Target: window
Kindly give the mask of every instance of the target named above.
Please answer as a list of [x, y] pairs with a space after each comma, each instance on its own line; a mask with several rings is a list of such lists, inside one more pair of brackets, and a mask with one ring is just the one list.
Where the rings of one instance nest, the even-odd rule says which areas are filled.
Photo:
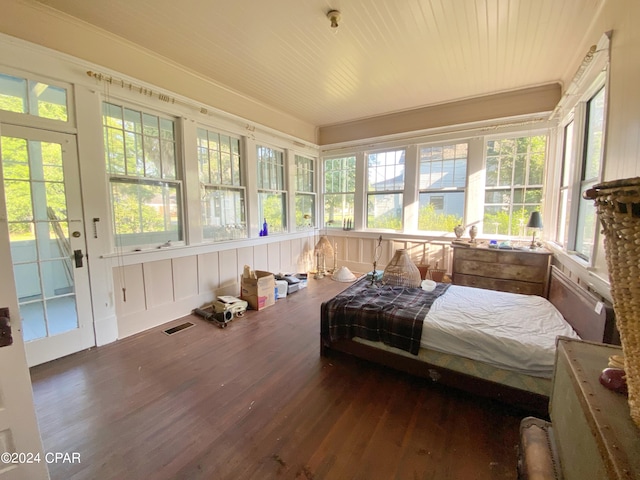
[[241, 183], [241, 169], [240, 142], [238, 138], [199, 128], [197, 132], [197, 142], [200, 178], [202, 189], [202, 221], [204, 238], [220, 241], [247, 237], [245, 210], [245, 190]]
[[[582, 160], [582, 165], [580, 179], [580, 192], [583, 192], [595, 185], [599, 181], [604, 148], [605, 90], [603, 86], [587, 103], [584, 154]], [[579, 199], [575, 243], [575, 251], [586, 260], [590, 260], [593, 250], [596, 232], [596, 213], [592, 200], [585, 200], [580, 194]]]
[[419, 230], [451, 232], [456, 225], [464, 223], [464, 208], [467, 171], [468, 143], [459, 143], [445, 146], [424, 146], [420, 148], [419, 195], [419, 205], [418, 226]]
[[110, 183], [115, 237], [117, 246], [150, 245], [183, 240], [181, 197], [181, 183], [177, 178], [175, 120], [109, 103], [103, 102], [103, 120], [106, 162]]
[[285, 232], [286, 226], [286, 199], [284, 165], [284, 159], [283, 152], [262, 146], [257, 146], [258, 188], [258, 204], [260, 219], [267, 222], [269, 233], [281, 233]]
[[367, 195], [367, 228], [380, 228], [398, 230], [403, 230], [403, 195], [405, 179], [405, 149], [399, 150], [367, 154], [367, 170], [368, 174]]
[[296, 210], [295, 214], [296, 220], [296, 230], [304, 230], [315, 226], [315, 187], [314, 160], [299, 155], [295, 155], [295, 202]]
[[569, 226], [569, 216], [571, 199], [570, 197], [571, 175], [571, 164], [573, 157], [574, 121], [569, 122], [564, 128], [563, 143], [564, 146], [562, 160], [562, 169], [560, 182], [559, 203], [558, 217], [557, 221], [558, 225], [556, 236], [556, 241], [566, 248], [567, 244], [567, 238]]
[[483, 233], [513, 236], [524, 236], [530, 212], [541, 208], [547, 137], [542, 135], [528, 137], [508, 138], [487, 141], [486, 148], [485, 191]]
[[0, 74], [0, 110], [30, 115], [42, 118], [67, 122], [68, 120], [67, 89], [27, 79], [4, 74]]
[[324, 223], [327, 228], [340, 228], [345, 227], [348, 221], [353, 221], [354, 213], [354, 205], [356, 185], [356, 159], [354, 155], [346, 157], [327, 159], [324, 162], [325, 193], [324, 198]]

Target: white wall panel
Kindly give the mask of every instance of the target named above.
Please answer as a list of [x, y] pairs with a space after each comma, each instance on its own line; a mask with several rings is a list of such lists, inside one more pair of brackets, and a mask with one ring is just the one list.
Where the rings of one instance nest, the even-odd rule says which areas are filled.
[[119, 319], [124, 316], [134, 314], [145, 310], [146, 306], [145, 285], [142, 265], [128, 265], [130, 266], [117, 267], [113, 269], [113, 274], [115, 286], [114, 297], [115, 297], [116, 313]]
[[245, 247], [237, 249], [238, 266], [239, 268], [238, 274], [241, 275], [243, 271], [245, 265], [248, 265], [252, 270], [256, 270], [254, 263], [254, 247]]
[[172, 259], [173, 287], [174, 296], [175, 300], [179, 300], [193, 297], [198, 295], [198, 286], [199, 282], [198, 275], [198, 268], [197, 255], [189, 257], [181, 257]]
[[253, 247], [253, 259], [252, 263], [253, 265], [252, 269], [257, 270], [269, 271], [269, 257], [268, 259], [269, 252], [268, 248], [266, 244], [261, 244]]
[[200, 294], [204, 294], [207, 292], [213, 292], [220, 286], [219, 277], [219, 261], [218, 252], [212, 252], [210, 253], [198, 255], [197, 259], [198, 267], [198, 289]]
[[[284, 245], [290, 243], [286, 239], [285, 241], [276, 243], [269, 243], [267, 246], [267, 266], [266, 270], [275, 273], [281, 273], [281, 265], [282, 267], [281, 258], [281, 251]], [[288, 258], [284, 257], [287, 264], [288, 262]]]
[[220, 252], [219, 260], [220, 288], [226, 287], [231, 288], [236, 288], [236, 294], [239, 294], [239, 279], [240, 272], [243, 265], [239, 265], [237, 252], [236, 248], [231, 250]]
[[171, 260], [161, 260], [143, 264], [146, 299], [148, 309], [174, 302], [173, 291], [173, 276]]

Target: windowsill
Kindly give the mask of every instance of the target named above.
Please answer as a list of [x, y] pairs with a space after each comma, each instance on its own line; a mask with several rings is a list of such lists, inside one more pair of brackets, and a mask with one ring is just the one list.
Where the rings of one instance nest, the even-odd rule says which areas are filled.
[[99, 256], [99, 258], [112, 261], [115, 266], [131, 265], [136, 264], [159, 260], [163, 260], [235, 249], [239, 248], [259, 246], [282, 241], [299, 238], [306, 238], [317, 233], [317, 231], [311, 230], [306, 230], [302, 232], [271, 234], [265, 237], [244, 238], [218, 242], [206, 242], [188, 245], [183, 242], [182, 243], [160, 248], [156, 247], [145, 247], [138, 250], [134, 250], [106, 253]]

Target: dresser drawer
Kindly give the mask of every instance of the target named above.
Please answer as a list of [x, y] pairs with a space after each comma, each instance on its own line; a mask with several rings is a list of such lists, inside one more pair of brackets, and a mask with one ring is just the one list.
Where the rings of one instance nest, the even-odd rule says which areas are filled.
[[508, 250], [492, 249], [485, 247], [453, 247], [452, 283], [459, 285], [463, 285], [508, 292], [542, 296], [546, 296], [547, 290], [551, 252], [538, 250]]
[[454, 263], [454, 274], [464, 274], [484, 276], [498, 279], [513, 280], [518, 280], [526, 282], [533, 282], [544, 283], [548, 269], [547, 265], [540, 266], [536, 266], [507, 263], [489, 263], [472, 260], [460, 260], [456, 258]]
[[544, 296], [545, 292], [545, 284], [512, 280], [507, 280], [471, 275], [456, 273], [454, 277], [454, 283], [457, 285], [468, 286], [506, 292]]
[[492, 263], [508, 264], [530, 266], [538, 266], [547, 268], [549, 261], [549, 254], [543, 253], [531, 252], [524, 250], [506, 250], [482, 248], [455, 248], [455, 260], [470, 260], [479, 262]]

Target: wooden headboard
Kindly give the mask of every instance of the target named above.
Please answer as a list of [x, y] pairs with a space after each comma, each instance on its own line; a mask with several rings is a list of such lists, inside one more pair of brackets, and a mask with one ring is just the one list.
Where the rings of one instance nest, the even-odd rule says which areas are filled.
[[616, 329], [614, 311], [611, 305], [602, 303], [596, 296], [568, 278], [563, 272], [556, 267], [552, 265], [548, 298], [555, 306], [580, 336], [584, 340], [620, 345], [619, 333]]

